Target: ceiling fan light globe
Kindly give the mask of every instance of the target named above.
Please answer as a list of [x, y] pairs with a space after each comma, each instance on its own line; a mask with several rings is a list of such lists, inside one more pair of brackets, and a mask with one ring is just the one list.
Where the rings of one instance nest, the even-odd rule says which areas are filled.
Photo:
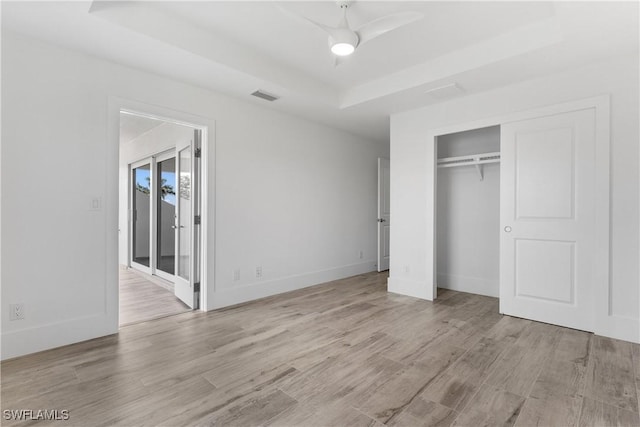
[[328, 40], [331, 51], [338, 56], [347, 56], [353, 53], [358, 44], [359, 39], [356, 33], [347, 28], [339, 28], [333, 30]]
[[339, 42], [332, 45], [331, 48], [332, 53], [339, 56], [347, 56], [352, 54], [355, 50], [355, 46], [349, 43], [343, 43]]

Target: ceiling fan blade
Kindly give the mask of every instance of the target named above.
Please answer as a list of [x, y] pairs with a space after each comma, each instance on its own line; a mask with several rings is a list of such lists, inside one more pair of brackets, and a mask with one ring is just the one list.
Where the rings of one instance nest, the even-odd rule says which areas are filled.
[[359, 44], [361, 45], [379, 36], [415, 21], [422, 19], [424, 15], [418, 12], [401, 12], [376, 19], [360, 27], [356, 32], [360, 40]]
[[302, 15], [300, 15], [290, 10], [279, 5], [276, 5], [277, 8], [286, 14], [306, 23], [310, 23], [315, 26], [321, 29], [331, 36], [334, 36], [339, 28], [328, 26], [310, 19]]

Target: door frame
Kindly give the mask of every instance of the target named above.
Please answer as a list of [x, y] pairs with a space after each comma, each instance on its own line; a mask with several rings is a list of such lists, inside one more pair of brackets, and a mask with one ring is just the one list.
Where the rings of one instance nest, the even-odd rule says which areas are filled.
[[512, 122], [531, 119], [580, 110], [594, 109], [595, 113], [596, 174], [595, 181], [596, 222], [595, 227], [595, 266], [594, 313], [596, 332], [604, 327], [599, 320], [613, 318], [612, 311], [610, 269], [610, 101], [609, 94], [522, 111], [473, 121], [460, 123], [430, 130], [426, 136], [427, 160], [427, 176], [431, 177], [433, 186], [427, 185], [427, 226], [427, 251], [426, 270], [427, 278], [431, 276], [431, 283], [422, 293], [427, 300], [437, 299], [437, 244], [436, 240], [437, 162], [437, 137], [449, 134], [493, 126], [499, 126]]
[[110, 327], [116, 333], [119, 329], [119, 247], [120, 243], [119, 234], [120, 211], [119, 207], [120, 151], [120, 112], [127, 112], [167, 122], [199, 129], [201, 130], [201, 150], [200, 173], [201, 205], [200, 210], [201, 218], [200, 231], [201, 235], [200, 250], [200, 286], [199, 311], [207, 311], [211, 306], [215, 288], [213, 271], [215, 256], [215, 233], [213, 213], [215, 212], [215, 197], [209, 197], [209, 189], [215, 188], [215, 172], [212, 168], [215, 164], [215, 123], [213, 119], [195, 114], [109, 95], [107, 102], [107, 136], [109, 143], [105, 154], [107, 158], [107, 185], [105, 201], [107, 208], [106, 217], [107, 229], [113, 231], [108, 235], [106, 251], [107, 266], [105, 288], [106, 300], [105, 309]]
[[[186, 121], [180, 120], [170, 117], [128, 108], [119, 108], [119, 114], [124, 113], [187, 127], [200, 131], [201, 135], [201, 157], [200, 167], [198, 171], [200, 173], [199, 182], [199, 187], [200, 217], [201, 217], [199, 237], [201, 241], [205, 235], [205, 229], [206, 215], [204, 209], [206, 205], [206, 188], [203, 184], [206, 178], [203, 175], [206, 170], [205, 162], [207, 151], [205, 150], [207, 134], [207, 127]], [[157, 225], [157, 207], [155, 203], [157, 200], [157, 191], [156, 184], [153, 179], [156, 174], [156, 169], [158, 157], [165, 158], [171, 158], [167, 155], [173, 150], [164, 150], [153, 154], [138, 161], [131, 163], [130, 167], [137, 164], [150, 164], [151, 187], [150, 220], [150, 257], [148, 269], [140, 269], [141, 265], [136, 263], [136, 268], [165, 279], [162, 275], [158, 275], [156, 265], [157, 257], [155, 251], [157, 247], [157, 236], [154, 231]], [[201, 310], [204, 303], [204, 283], [205, 254], [204, 247], [206, 246], [199, 242], [202, 251], [196, 252], [199, 258], [198, 263], [200, 270], [200, 291], [198, 301], [198, 309]], [[130, 225], [129, 226], [129, 246], [131, 249], [132, 241], [132, 237]], [[191, 231], [193, 234], [193, 227], [194, 223], [192, 216], [191, 220], [192, 224]], [[178, 151], [174, 149], [177, 163]], [[129, 190], [131, 193], [132, 182], [129, 182]], [[129, 254], [130, 264], [134, 264], [133, 263]], [[190, 280], [196, 280], [191, 277]]]

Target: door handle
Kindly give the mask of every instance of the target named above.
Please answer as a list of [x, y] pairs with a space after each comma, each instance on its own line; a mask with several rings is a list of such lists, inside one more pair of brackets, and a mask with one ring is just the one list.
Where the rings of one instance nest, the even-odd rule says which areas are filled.
[[171, 226], [172, 229], [182, 228], [186, 227], [182, 225], [178, 226], [172, 225], [174, 226]]
[[378, 217], [377, 222], [382, 223], [382, 222], [386, 222], [387, 221], [383, 218], [379, 218]]
[[508, 233], [512, 231], [512, 228], [509, 226], [505, 226], [504, 229], [504, 231]]

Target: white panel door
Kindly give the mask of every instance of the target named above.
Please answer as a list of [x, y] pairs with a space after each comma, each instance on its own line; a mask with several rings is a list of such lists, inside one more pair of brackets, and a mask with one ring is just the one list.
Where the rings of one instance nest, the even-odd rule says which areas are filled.
[[378, 242], [378, 246], [377, 267], [379, 272], [384, 271], [389, 269], [389, 247], [390, 225], [390, 159], [378, 158], [378, 165], [378, 230], [377, 234]]
[[195, 130], [194, 140], [179, 143], [176, 147], [176, 172], [178, 191], [176, 204], [175, 245], [175, 274], [174, 291], [176, 296], [191, 308], [198, 308], [199, 296], [199, 256], [197, 252], [199, 247], [199, 221], [194, 220], [199, 217], [199, 175], [196, 151], [199, 146], [199, 130]]
[[595, 198], [595, 109], [588, 109], [506, 124], [501, 127], [501, 210], [500, 313], [593, 332], [594, 324]]

